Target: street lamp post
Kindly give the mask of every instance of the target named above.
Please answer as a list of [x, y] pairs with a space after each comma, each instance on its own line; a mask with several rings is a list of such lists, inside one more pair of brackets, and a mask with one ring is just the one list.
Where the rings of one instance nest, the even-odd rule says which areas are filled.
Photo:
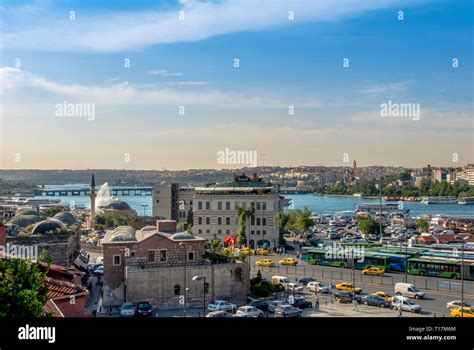
[[184, 294], [183, 313], [183, 317], [186, 318], [187, 296], [187, 247], [185, 242], [182, 242], [177, 245], [184, 247]]
[[205, 298], [206, 290], [206, 282], [205, 276], [195, 276], [191, 279], [194, 281], [204, 280], [203, 281], [203, 317], [205, 317], [206, 311], [206, 302]]
[[461, 317], [465, 317], [463, 316], [464, 302], [464, 273], [463, 275], [464, 267], [464, 248], [465, 238], [462, 239], [461, 259], [461, 269], [460, 273], [461, 277]]
[[382, 227], [382, 192], [383, 176], [381, 176], [380, 179], [379, 192], [380, 196], [379, 215], [379, 232], [381, 238], [383, 236]]
[[143, 225], [145, 225], [146, 207], [147, 209], [148, 205], [149, 204], [142, 204], [143, 210]]

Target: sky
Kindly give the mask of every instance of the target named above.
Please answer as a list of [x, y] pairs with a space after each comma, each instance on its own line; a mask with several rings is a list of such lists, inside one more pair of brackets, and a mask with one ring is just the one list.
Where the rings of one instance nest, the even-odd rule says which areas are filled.
[[355, 159], [358, 166], [379, 165], [421, 167], [427, 164], [457, 167], [474, 162], [473, 53], [474, 6], [471, 0], [289, 0], [73, 1], [3, 1], [0, 5], [1, 32], [0, 43], [0, 169], [152, 169], [235, 168], [251, 165], [299, 166], [306, 165], [350, 166]]

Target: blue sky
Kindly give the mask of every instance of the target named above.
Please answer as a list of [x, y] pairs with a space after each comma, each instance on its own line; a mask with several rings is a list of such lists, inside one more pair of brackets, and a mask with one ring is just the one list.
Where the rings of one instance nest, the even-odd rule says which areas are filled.
[[[2, 166], [6, 168], [122, 168], [145, 169], [221, 168], [216, 162], [216, 153], [226, 148], [259, 152], [259, 165], [345, 165], [343, 154], [347, 153], [361, 165], [371, 164], [421, 166], [427, 163], [457, 166], [473, 161], [473, 4], [467, 0], [422, 0], [418, 1], [370, 0], [351, 1], [347, 0], [283, 1], [190, 1], [63, 1], [59, 4], [51, 1], [4, 1], [0, 10], [2, 21], [1, 71], [2, 81]], [[389, 101], [421, 104], [422, 119], [380, 118], [380, 104]], [[96, 107], [95, 118], [57, 118], [54, 106], [65, 100], [72, 103], [93, 103]], [[233, 68], [233, 58], [240, 58], [240, 68]], [[452, 68], [453, 57], [459, 59], [459, 68]], [[180, 105], [186, 108], [185, 116], [177, 114]], [[288, 106], [295, 106], [295, 115], [288, 115]], [[403, 22], [396, 19], [400, 9], [404, 12]], [[343, 58], [349, 58], [349, 68], [342, 67]], [[75, 11], [75, 21], [69, 21], [69, 11]], [[288, 11], [294, 11], [294, 21], [288, 21]], [[130, 58], [130, 68], [124, 68], [123, 61]], [[15, 67], [15, 58], [21, 58], [21, 67]], [[178, 20], [179, 11], [184, 11], [184, 20]], [[15, 136], [19, 130], [24, 137], [20, 140]], [[53, 150], [55, 157], [46, 157]]]

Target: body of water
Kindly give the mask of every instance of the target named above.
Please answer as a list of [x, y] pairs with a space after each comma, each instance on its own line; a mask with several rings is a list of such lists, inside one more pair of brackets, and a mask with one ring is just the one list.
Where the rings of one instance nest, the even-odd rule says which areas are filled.
[[[353, 197], [327, 196], [317, 196], [310, 194], [302, 195], [285, 195], [292, 200], [294, 209], [303, 209], [306, 207], [313, 212], [324, 214], [331, 214], [342, 211], [355, 210], [358, 204], [363, 203], [379, 203], [379, 199], [372, 199]], [[415, 217], [421, 215], [435, 215], [439, 214], [444, 215], [468, 217], [474, 217], [474, 205], [444, 204], [423, 205], [418, 202], [404, 202], [403, 207], [410, 210], [410, 215]], [[143, 205], [149, 205], [145, 209], [146, 215], [151, 215], [152, 211], [152, 197], [149, 195], [141, 196], [118, 196], [119, 199], [128, 203], [139, 215], [143, 215], [144, 211]], [[90, 198], [87, 196], [56, 196], [52, 198], [60, 199], [62, 203], [69, 204], [72, 202], [90, 208]], [[45, 187], [49, 189], [65, 190], [69, 189], [88, 188], [89, 184], [72, 184], [68, 185], [50, 185]], [[113, 186], [114, 189], [120, 189], [120, 186]], [[101, 187], [97, 185], [97, 190]], [[40, 197], [44, 199], [49, 197]]]

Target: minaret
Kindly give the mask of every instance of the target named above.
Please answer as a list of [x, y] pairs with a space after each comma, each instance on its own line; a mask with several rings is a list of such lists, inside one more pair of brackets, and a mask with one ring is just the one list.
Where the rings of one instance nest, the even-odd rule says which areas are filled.
[[95, 216], [95, 205], [96, 207], [95, 200], [97, 195], [96, 191], [95, 178], [93, 173], [92, 176], [90, 187], [90, 191], [91, 207], [90, 217], [91, 223], [91, 225]]

